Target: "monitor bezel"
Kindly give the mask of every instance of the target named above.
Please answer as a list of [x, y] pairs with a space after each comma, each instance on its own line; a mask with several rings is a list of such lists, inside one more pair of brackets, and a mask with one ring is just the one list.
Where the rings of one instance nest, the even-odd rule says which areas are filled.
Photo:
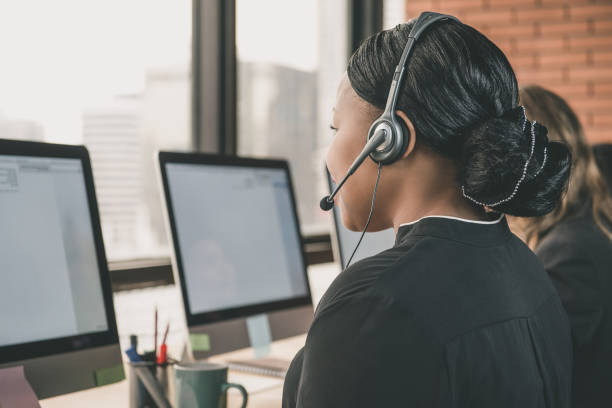
[[0, 346], [0, 364], [8, 363], [35, 358], [111, 345], [119, 344], [119, 340], [113, 303], [111, 281], [103, 240], [90, 158], [87, 149], [81, 145], [69, 145], [0, 139], [0, 155], [9, 156], [22, 156], [48, 158], [77, 159], [81, 161], [89, 211], [97, 260], [108, 329], [102, 331], [17, 344]]
[[[310, 283], [308, 279], [304, 249], [304, 241], [301, 233], [290, 169], [287, 161], [279, 159], [260, 159], [204, 153], [194, 153], [158, 151], [159, 168], [166, 206], [166, 211], [173, 244], [173, 252], [176, 270], [180, 284], [185, 313], [188, 327], [194, 327], [218, 322], [235, 318], [241, 318], [264, 313], [304, 306], [312, 304]], [[174, 209], [170, 193], [166, 164], [186, 164], [237, 167], [279, 169], [283, 170], [287, 177], [294, 220], [294, 224], [300, 247], [300, 254], [307, 294], [300, 296], [282, 300], [198, 313], [193, 313], [189, 303], [189, 294], [187, 290], [174, 213]]]

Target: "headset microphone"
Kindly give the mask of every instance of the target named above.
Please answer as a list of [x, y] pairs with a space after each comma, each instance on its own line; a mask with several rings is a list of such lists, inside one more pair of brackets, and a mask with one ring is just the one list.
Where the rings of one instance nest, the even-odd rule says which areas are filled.
[[379, 129], [373, 137], [369, 139], [362, 151], [349, 168], [346, 175], [330, 195], [322, 198], [320, 202], [320, 208], [324, 211], [328, 211], [335, 205], [333, 200], [335, 196], [346, 181], [357, 169], [370, 154], [377, 149], [380, 145], [384, 143], [387, 138], [387, 131], [384, 129]]
[[332, 199], [330, 195], [323, 197], [320, 202], [320, 208], [324, 211], [329, 211], [332, 207], [333, 209], [334, 204], [333, 197]]

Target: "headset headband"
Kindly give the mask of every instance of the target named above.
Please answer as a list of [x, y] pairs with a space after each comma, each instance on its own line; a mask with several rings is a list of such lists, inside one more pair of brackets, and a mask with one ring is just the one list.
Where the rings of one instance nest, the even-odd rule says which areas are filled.
[[410, 32], [408, 40], [394, 73], [392, 82], [388, 96], [384, 113], [394, 114], [401, 84], [404, 74], [408, 57], [414, 45], [422, 33], [430, 26], [436, 22], [441, 20], [450, 19], [459, 22], [457, 18], [453, 16], [431, 12], [422, 12]]

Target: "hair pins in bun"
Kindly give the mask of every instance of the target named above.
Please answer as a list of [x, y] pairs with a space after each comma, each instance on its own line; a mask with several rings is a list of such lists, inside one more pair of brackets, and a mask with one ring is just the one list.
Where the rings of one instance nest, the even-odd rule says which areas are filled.
[[[542, 163], [540, 167], [536, 172], [533, 177], [537, 176], [542, 171], [545, 166], [547, 158], [547, 148], [545, 145], [543, 152], [543, 158]], [[535, 120], [534, 123], [535, 125]]]
[[[541, 127], [546, 131], [544, 127], [535, 121], [530, 124], [530, 132], [531, 136], [530, 151], [529, 155], [526, 161], [521, 175], [510, 195], [503, 199], [492, 203], [484, 203], [477, 200], [469, 195], [465, 192], [465, 185], [461, 186], [463, 196], [478, 205], [492, 208], [512, 200], [516, 195], [521, 185], [526, 178], [529, 166], [534, 154], [536, 142], [536, 126]], [[529, 122], [526, 115], [525, 107], [523, 105], [505, 112], [501, 117], [513, 121], [522, 120], [522, 131], [524, 133]], [[545, 166], [547, 158], [547, 148], [548, 140], [544, 134], [544, 146], [542, 164], [532, 177], [536, 177], [541, 172]]]

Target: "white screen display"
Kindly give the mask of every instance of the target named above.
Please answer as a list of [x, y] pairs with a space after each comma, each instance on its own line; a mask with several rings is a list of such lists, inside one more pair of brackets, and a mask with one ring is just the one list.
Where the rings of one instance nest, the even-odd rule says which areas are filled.
[[46, 158], [0, 155], [0, 328], [0, 346], [16, 344], [108, 330], [93, 233], [81, 161], [77, 159]]
[[201, 313], [288, 299], [304, 296], [308, 293], [297, 226], [295, 222], [293, 205], [286, 172], [282, 169], [277, 169], [171, 163], [166, 165], [168, 183], [190, 309], [192, 313]]

